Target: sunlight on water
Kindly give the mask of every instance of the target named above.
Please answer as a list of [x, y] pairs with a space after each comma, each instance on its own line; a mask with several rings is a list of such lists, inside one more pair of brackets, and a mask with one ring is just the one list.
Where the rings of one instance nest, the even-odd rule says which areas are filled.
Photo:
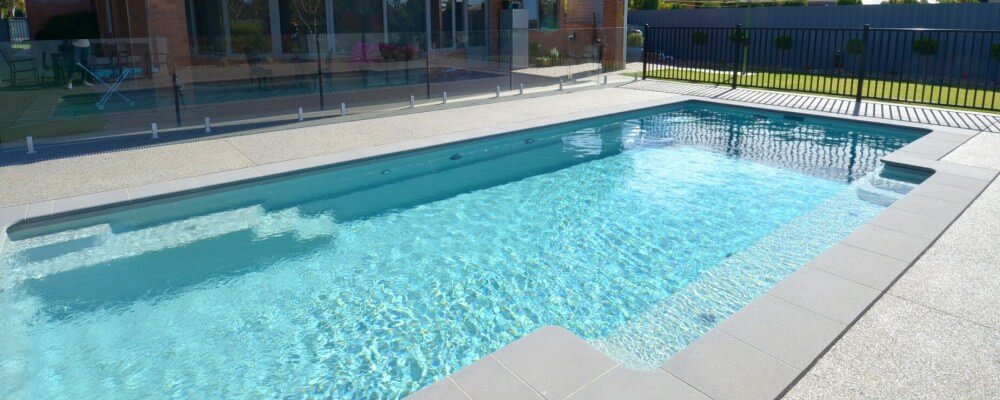
[[0, 299], [0, 398], [290, 397], [399, 398], [464, 366], [543, 325], [563, 325], [632, 368], [652, 368], [887, 206], [910, 186], [878, 176], [877, 159], [918, 136], [905, 133], [804, 122], [691, 105], [622, 119], [533, 132], [112, 213], [12, 231], [3, 259]]

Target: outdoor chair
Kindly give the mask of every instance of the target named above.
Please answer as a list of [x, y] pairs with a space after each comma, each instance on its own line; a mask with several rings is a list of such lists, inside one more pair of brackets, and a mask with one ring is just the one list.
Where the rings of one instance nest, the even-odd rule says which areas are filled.
[[30, 72], [35, 82], [39, 82], [39, 73], [37, 61], [33, 56], [20, 56], [12, 54], [9, 48], [0, 48], [0, 56], [7, 65], [9, 70], [9, 76], [11, 83], [11, 87], [16, 87], [19, 73], [25, 73]]

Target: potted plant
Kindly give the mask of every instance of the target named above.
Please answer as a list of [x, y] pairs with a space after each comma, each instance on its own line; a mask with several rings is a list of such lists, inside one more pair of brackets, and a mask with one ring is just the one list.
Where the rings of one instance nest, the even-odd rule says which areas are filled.
[[638, 29], [633, 28], [628, 30], [626, 44], [627, 44], [626, 55], [627, 62], [636, 62], [641, 61], [644, 41], [643, 32]]
[[783, 70], [784, 66], [784, 61], [787, 51], [792, 48], [793, 43], [793, 39], [791, 35], [781, 35], [776, 37], [773, 41], [773, 45], [779, 50], [779, 70]]
[[938, 41], [928, 36], [926, 36], [915, 39], [912, 46], [912, 51], [923, 59], [921, 75], [926, 75], [930, 58], [937, 54], [939, 45]]

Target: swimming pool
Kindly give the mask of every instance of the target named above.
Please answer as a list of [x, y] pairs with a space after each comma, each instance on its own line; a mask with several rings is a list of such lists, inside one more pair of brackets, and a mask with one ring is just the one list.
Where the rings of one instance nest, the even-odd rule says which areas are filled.
[[358, 163], [261, 182], [11, 228], [1, 259], [0, 332], [8, 341], [0, 350], [1, 397], [132, 398], [169, 395], [180, 397], [400, 397], [454, 371], [543, 325], [562, 325], [632, 368], [652, 368], [900, 197], [917, 178], [879, 168], [877, 159], [919, 137], [916, 132], [695, 103], [689, 103], [557, 126]]

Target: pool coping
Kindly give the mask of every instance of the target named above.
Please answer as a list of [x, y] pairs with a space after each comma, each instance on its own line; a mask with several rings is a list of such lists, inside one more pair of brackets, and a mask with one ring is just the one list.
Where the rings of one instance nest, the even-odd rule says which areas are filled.
[[23, 221], [41, 221], [71, 214], [222, 187], [402, 153], [585, 119], [687, 102], [707, 103], [896, 127], [923, 129], [931, 132], [882, 159], [887, 164], [933, 171], [930, 178], [838, 243], [783, 280], [667, 360], [660, 368], [650, 371], [635, 371], [619, 364], [562, 327], [547, 326], [529, 334], [445, 378], [410, 395], [414, 398], [597, 398], [653, 395], [686, 398], [774, 398], [783, 395], [888, 289], [961, 214], [996, 177], [999, 171], [945, 162], [940, 160], [980, 132], [965, 129], [930, 127], [926, 125], [812, 111], [750, 105], [741, 102], [677, 95], [670, 97], [418, 139], [150, 184], [22, 205], [0, 209], [0, 252], [6, 242], [7, 228]]

